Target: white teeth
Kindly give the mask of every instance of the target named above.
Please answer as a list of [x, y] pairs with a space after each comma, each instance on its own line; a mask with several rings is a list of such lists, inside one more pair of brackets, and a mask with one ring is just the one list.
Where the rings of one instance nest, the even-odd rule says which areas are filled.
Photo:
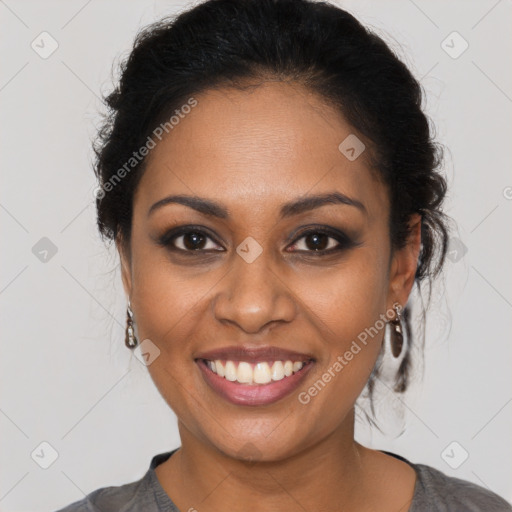
[[209, 368], [220, 377], [222, 377], [232, 382], [236, 381], [242, 384], [266, 384], [272, 381], [278, 381], [290, 376], [294, 373], [302, 369], [305, 363], [301, 361], [294, 361], [289, 360], [283, 361], [275, 361], [272, 363], [265, 362], [251, 363], [243, 361], [237, 362], [228, 359], [224, 363], [220, 360], [211, 361], [209, 360], [205, 362]]
[[264, 384], [269, 383], [272, 379], [269, 365], [265, 362], [255, 364], [254, 373], [254, 382], [260, 384]]
[[238, 366], [237, 373], [237, 381], [241, 383], [246, 383], [251, 384], [253, 381], [253, 372], [250, 364], [246, 362], [240, 362]]
[[277, 381], [283, 379], [285, 376], [283, 363], [280, 361], [275, 361], [273, 365], [272, 366], [272, 371], [271, 369], [272, 375], [271, 374], [272, 380]]
[[225, 367], [225, 378], [230, 381], [235, 381], [237, 378], [237, 371], [235, 365], [232, 361], [227, 361]]
[[293, 365], [293, 372], [296, 372], [302, 368], [303, 364], [302, 362], [294, 362]]
[[216, 370], [212, 370], [215, 371], [220, 377], [224, 377], [225, 375], [224, 367], [219, 359], [215, 361]]

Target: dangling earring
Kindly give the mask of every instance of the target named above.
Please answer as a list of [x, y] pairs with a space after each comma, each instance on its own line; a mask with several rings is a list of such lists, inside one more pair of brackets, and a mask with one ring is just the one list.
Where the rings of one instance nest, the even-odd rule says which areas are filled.
[[400, 304], [396, 303], [393, 306], [396, 315], [394, 319], [389, 322], [393, 326], [393, 331], [391, 335], [391, 348], [392, 354], [394, 358], [399, 358], [401, 354], [403, 347], [403, 332], [401, 322], [401, 308]]
[[129, 349], [133, 350], [138, 345], [138, 341], [136, 336], [135, 336], [133, 324], [133, 313], [131, 309], [130, 301], [128, 302], [127, 311], [126, 329], [125, 336], [125, 344]]

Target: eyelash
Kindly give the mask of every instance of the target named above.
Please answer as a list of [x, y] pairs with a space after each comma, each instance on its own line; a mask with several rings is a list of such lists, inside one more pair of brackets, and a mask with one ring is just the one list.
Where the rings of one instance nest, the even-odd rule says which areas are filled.
[[[338, 242], [338, 246], [329, 249], [317, 250], [299, 250], [298, 253], [310, 253], [307, 255], [319, 256], [331, 254], [352, 248], [358, 244], [349, 238], [346, 234], [323, 227], [311, 227], [310, 227], [299, 233], [290, 245], [295, 246], [301, 240], [311, 234], [321, 234], [326, 235]], [[184, 235], [194, 233], [213, 240], [217, 245], [221, 245], [214, 237], [202, 228], [193, 226], [183, 226], [171, 230], [163, 235], [158, 241], [159, 245], [165, 247], [174, 252], [180, 252], [188, 256], [197, 256], [206, 251], [210, 252], [212, 250], [206, 249], [190, 250], [178, 248], [172, 243], [178, 238]], [[224, 252], [216, 249], [212, 252]]]

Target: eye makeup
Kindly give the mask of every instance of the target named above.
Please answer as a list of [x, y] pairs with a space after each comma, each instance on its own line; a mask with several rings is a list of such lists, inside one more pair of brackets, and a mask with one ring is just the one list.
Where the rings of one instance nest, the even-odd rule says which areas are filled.
[[[317, 257], [342, 252], [360, 245], [357, 240], [338, 229], [324, 225], [315, 224], [301, 227], [287, 238], [292, 241], [287, 244], [285, 251]], [[165, 248], [175, 254], [186, 256], [197, 256], [227, 251], [210, 229], [199, 225], [182, 225], [169, 229], [155, 239], [158, 245]], [[303, 246], [305, 249], [297, 249], [297, 246]]]

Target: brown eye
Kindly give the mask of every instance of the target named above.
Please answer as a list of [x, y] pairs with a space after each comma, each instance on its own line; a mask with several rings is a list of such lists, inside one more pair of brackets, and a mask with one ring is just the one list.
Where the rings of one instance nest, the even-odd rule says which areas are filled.
[[159, 244], [171, 250], [184, 253], [221, 251], [224, 249], [212, 238], [214, 237], [199, 229], [187, 228], [177, 228], [167, 233], [160, 238]]
[[307, 254], [318, 256], [337, 252], [352, 248], [361, 244], [353, 240], [344, 233], [337, 230], [328, 229], [324, 227], [304, 231], [296, 238], [291, 247], [292, 252], [301, 252]]
[[329, 251], [336, 248], [338, 246], [342, 245], [338, 239], [323, 232], [315, 231], [310, 231], [298, 239], [293, 245], [294, 249], [300, 251], [314, 252]]
[[207, 238], [199, 233], [191, 232], [181, 236], [183, 240], [182, 244], [186, 249], [191, 250], [203, 249]]
[[180, 235], [175, 236], [172, 240], [174, 247], [180, 250], [188, 251], [209, 250], [216, 250], [217, 244], [211, 242], [213, 242], [210, 237], [206, 235], [199, 232], [194, 231], [190, 231]]
[[304, 237], [306, 247], [311, 250], [324, 250], [328, 248], [330, 236], [329, 238], [326, 234], [320, 233], [313, 233]]

